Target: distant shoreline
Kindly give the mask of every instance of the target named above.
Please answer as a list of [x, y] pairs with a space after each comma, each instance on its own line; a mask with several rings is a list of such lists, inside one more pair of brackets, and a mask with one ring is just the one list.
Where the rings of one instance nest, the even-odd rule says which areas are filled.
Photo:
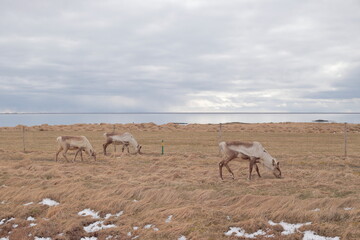
[[28, 115], [32, 114], [37, 115], [93, 115], [133, 115], [131, 114], [137, 115], [158, 114], [156, 115], [167, 114], [173, 114], [177, 115], [186, 114], [214, 114], [224, 115], [233, 114], [237, 115], [246, 114], [264, 114], [269, 115], [273, 114], [278, 115], [278, 114], [282, 115], [293, 114], [318, 114], [323, 115], [321, 114], [328, 115], [334, 114], [353, 115], [360, 115], [360, 112], [78, 112], [80, 113], [72, 112], [0, 112], [1, 115], [15, 115], [19, 114]]

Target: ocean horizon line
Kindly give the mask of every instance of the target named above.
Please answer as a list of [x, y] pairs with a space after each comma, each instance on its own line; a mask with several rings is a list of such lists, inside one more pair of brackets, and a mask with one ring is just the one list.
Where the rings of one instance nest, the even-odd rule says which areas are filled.
[[32, 115], [30, 114], [39, 115], [74, 115], [102, 115], [100, 114], [108, 115], [112, 114], [117, 115], [121, 115], [126, 114], [131, 115], [131, 114], [135, 115], [146, 114], [160, 114], [158, 115], [165, 114], [230, 114], [280, 114], [278, 115], [285, 114], [322, 114], [326, 115], [337, 114], [346, 114], [350, 115], [353, 114], [355, 115], [360, 114], [360, 112], [305, 112], [270, 112], [256, 112], [251, 111], [247, 112], [0, 112], [1, 115], [17, 115], [15, 114], [24, 115]]

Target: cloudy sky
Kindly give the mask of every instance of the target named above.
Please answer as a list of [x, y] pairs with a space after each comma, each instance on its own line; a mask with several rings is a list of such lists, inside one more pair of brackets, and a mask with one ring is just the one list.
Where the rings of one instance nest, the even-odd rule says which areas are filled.
[[299, 111], [325, 111], [358, 112], [360, 107], [360, 0], [301, 1], [277, 0], [148, 0], [70, 1], [2, 0], [0, 11], [0, 112], [88, 112], [205, 111], [256, 111], [294, 112]]

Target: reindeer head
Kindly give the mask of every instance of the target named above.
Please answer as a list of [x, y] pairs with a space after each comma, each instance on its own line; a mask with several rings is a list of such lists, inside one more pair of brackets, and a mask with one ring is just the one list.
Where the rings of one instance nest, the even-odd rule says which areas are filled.
[[280, 178], [281, 178], [281, 171], [279, 166], [280, 164], [276, 159], [272, 159], [273, 173], [275, 177]]
[[140, 154], [142, 153], [140, 151], [142, 147], [141, 145], [137, 145], [137, 153]]
[[96, 160], [96, 152], [94, 150], [90, 149], [90, 156], [94, 158], [95, 162]]

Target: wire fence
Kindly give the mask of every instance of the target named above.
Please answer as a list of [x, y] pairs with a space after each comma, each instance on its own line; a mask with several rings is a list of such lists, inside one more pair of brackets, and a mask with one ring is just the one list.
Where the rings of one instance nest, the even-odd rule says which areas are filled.
[[[194, 124], [189, 125], [171, 124], [162, 125], [148, 124], [85, 124], [54, 126], [44, 125], [33, 127], [20, 126], [9, 128], [1, 128], [0, 135], [0, 149], [16, 152], [43, 152], [54, 153], [57, 149], [56, 137], [60, 136], [73, 135], [83, 135], [88, 138], [97, 152], [102, 153], [102, 145], [105, 141], [104, 132], [131, 132], [143, 147], [141, 151], [145, 152], [171, 154], [193, 153], [214, 154], [219, 154], [218, 143], [222, 141], [240, 140], [245, 141], [259, 141], [271, 154], [279, 156], [288, 155], [301, 156], [305, 159], [310, 156], [335, 156], [344, 158], [351, 157], [360, 157], [360, 124], [318, 123], [308, 123], [300, 124], [284, 123], [282, 124]], [[108, 152], [113, 151], [113, 147], [109, 147]]]

